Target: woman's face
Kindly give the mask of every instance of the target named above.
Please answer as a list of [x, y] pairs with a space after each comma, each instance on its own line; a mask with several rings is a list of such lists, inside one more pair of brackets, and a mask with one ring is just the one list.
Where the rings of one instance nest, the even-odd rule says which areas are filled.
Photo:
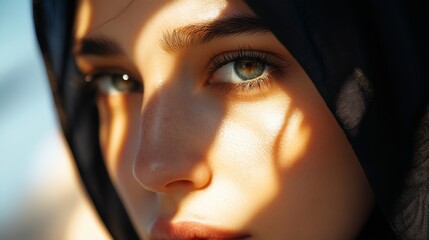
[[263, 24], [243, 1], [208, 0], [158, 1], [140, 0], [130, 1], [82, 0], [78, 10], [74, 52], [79, 69], [85, 76], [89, 86], [96, 88], [100, 119], [100, 142], [109, 174], [141, 238], [154, 239], [353, 239], [364, 223], [372, 205], [372, 195], [364, 174], [354, 153], [345, 136], [307, 75], [289, 52]]

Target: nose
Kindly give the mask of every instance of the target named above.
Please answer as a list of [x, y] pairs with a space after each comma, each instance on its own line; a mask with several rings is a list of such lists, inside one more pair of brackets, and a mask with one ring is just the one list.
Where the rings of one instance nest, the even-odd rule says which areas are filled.
[[173, 86], [152, 95], [149, 101], [144, 104], [142, 115], [142, 124], [139, 150], [136, 158], [133, 164], [133, 173], [135, 178], [144, 189], [154, 192], [167, 192], [177, 188], [192, 190], [204, 188], [210, 183], [212, 175], [210, 167], [207, 161], [207, 153], [211, 136], [210, 131], [210, 114], [204, 108], [205, 101], [182, 90], [178, 87]]

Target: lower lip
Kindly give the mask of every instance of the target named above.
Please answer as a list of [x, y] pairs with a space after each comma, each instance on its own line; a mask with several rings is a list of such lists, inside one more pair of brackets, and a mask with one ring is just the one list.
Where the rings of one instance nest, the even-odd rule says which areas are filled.
[[222, 230], [196, 222], [183, 222], [171, 223], [171, 221], [161, 220], [156, 220], [150, 228], [150, 239], [153, 240], [205, 240], [250, 240], [250, 236], [245, 234], [238, 234]]

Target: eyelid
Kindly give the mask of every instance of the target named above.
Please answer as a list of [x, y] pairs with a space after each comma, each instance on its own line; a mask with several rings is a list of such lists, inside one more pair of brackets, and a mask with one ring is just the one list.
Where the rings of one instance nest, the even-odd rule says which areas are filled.
[[108, 57], [94, 56], [75, 56], [76, 64], [81, 74], [86, 75], [94, 75], [101, 72], [119, 72], [117, 73], [123, 72], [128, 74], [135, 79], [140, 79], [139, 71], [129, 59], [125, 57], [116, 56], [114, 57]]
[[[220, 89], [226, 94], [241, 95], [246, 95], [242, 92], [254, 91], [257, 88], [260, 92], [269, 88], [272, 81], [278, 79], [283, 79], [284, 74], [286, 73], [290, 65], [286, 58], [274, 53], [261, 50], [254, 50], [250, 48], [241, 48], [240, 50], [224, 52], [223, 53], [216, 55], [211, 58], [207, 68], [207, 79], [205, 84], [215, 88]], [[268, 68], [268, 73], [264, 76], [255, 78], [255, 80], [244, 81], [241, 83], [217, 82], [213, 82], [211, 78], [219, 69], [240, 59], [248, 59], [258, 61], [264, 63]]]
[[[143, 92], [143, 85], [141, 81], [137, 78], [133, 77], [134, 76], [128, 73], [128, 72], [117, 69], [108, 69], [104, 69], [106, 70], [98, 69], [84, 75], [84, 79], [85, 83], [92, 87], [99, 94], [122, 94], [134, 92]], [[129, 86], [133, 88], [128, 90], [124, 89], [106, 89], [102, 90], [101, 88], [105, 87], [106, 88], [112, 86], [104, 86], [98, 84], [116, 84], [115, 82], [105, 83], [101, 78], [107, 76], [111, 77], [110, 81], [117, 80], [114, 78], [121, 75], [126, 75], [128, 79], [122, 79], [125, 81], [130, 81], [128, 82], [135, 85]], [[117, 85], [113, 87], [118, 87]]]
[[210, 58], [208, 67], [208, 71], [209, 75], [211, 74], [220, 67], [241, 58], [248, 58], [257, 60], [261, 60], [268, 65], [281, 69], [286, 69], [290, 65], [288, 61], [286, 61], [284, 57], [272, 52], [261, 50], [256, 50], [249, 47], [244, 47], [234, 51], [229, 51], [218, 54]]

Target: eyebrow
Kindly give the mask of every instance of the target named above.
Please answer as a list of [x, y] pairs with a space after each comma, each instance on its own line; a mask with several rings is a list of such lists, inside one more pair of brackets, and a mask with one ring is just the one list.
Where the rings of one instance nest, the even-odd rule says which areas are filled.
[[83, 39], [76, 44], [75, 49], [76, 49], [75, 54], [80, 55], [99, 55], [106, 56], [125, 55], [125, 51], [121, 47], [119, 43], [113, 39], [108, 37], [104, 35], [96, 35], [98, 36]]
[[[177, 28], [171, 31], [164, 32], [160, 42], [163, 50], [169, 53], [174, 53], [188, 47], [207, 43], [217, 38], [247, 34], [265, 32], [270, 32], [269, 28], [258, 18], [254, 16], [233, 16], [228, 18], [216, 20], [210, 22], [204, 23], [193, 24]], [[94, 37], [85, 38], [79, 41], [75, 47], [75, 54], [80, 55], [91, 55], [110, 56], [125, 55], [125, 52], [118, 42], [113, 39], [101, 34]]]
[[223, 37], [262, 32], [270, 32], [269, 28], [259, 18], [252, 16], [233, 16], [225, 19], [221, 19], [206, 23], [194, 24], [178, 28], [171, 31], [164, 32], [161, 42], [161, 47], [167, 52], [172, 53], [177, 52], [187, 47], [203, 44], [207, 43], [217, 38], [221, 38]]

